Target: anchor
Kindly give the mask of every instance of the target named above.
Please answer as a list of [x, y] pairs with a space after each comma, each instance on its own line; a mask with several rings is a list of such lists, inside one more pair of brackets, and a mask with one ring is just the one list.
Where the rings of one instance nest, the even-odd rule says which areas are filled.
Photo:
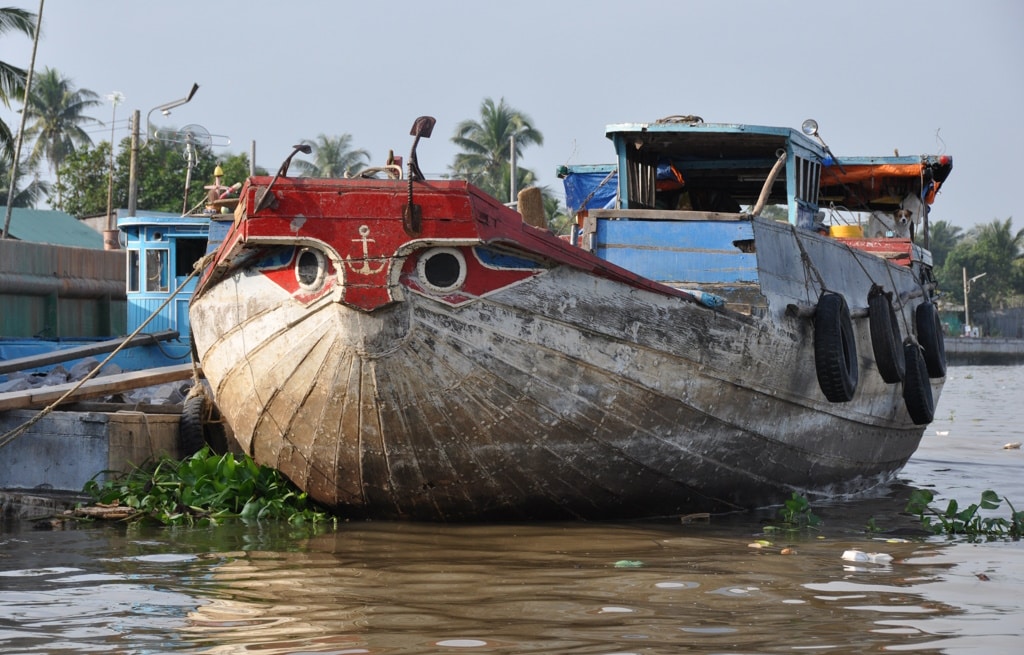
[[369, 265], [368, 260], [369, 256], [368, 247], [368, 242], [375, 242], [375, 239], [369, 239], [370, 228], [366, 225], [359, 226], [360, 239], [353, 239], [353, 241], [362, 243], [363, 258], [361, 266], [357, 268], [353, 264], [350, 256], [346, 256], [347, 264], [352, 272], [357, 274], [368, 275], [377, 273], [384, 269], [386, 264], [382, 263], [376, 268]]

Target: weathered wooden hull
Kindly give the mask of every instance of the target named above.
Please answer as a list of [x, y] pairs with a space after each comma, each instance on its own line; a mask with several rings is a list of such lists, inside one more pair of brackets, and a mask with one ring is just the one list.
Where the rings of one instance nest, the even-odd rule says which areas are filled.
[[[260, 462], [277, 468], [320, 501], [350, 516], [438, 520], [634, 517], [752, 507], [780, 501], [792, 494], [841, 494], [859, 492], [893, 476], [914, 452], [924, 431], [908, 417], [900, 384], [885, 384], [873, 366], [867, 320], [853, 321], [862, 374], [855, 399], [833, 404], [823, 397], [816, 380], [811, 322], [792, 307], [816, 300], [810, 278], [824, 274], [826, 287], [849, 295], [851, 307], [864, 307], [872, 279], [888, 279], [905, 301], [902, 320], [911, 318], [921, 289], [913, 271], [865, 254], [853, 255], [844, 244], [774, 222], [754, 221], [762, 305], [749, 315], [717, 309], [565, 264], [540, 267], [530, 276], [462, 304], [392, 281], [394, 301], [370, 311], [339, 302], [337, 293], [304, 303], [266, 274], [285, 255], [254, 259], [201, 289], [191, 307], [194, 342], [220, 409], [242, 448]], [[264, 241], [264, 249], [294, 247]], [[936, 397], [942, 380], [932, 381]]]

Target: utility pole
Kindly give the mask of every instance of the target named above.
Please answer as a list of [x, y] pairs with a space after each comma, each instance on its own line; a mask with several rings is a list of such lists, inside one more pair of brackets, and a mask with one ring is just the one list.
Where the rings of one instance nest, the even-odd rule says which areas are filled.
[[113, 182], [115, 135], [116, 107], [125, 98], [119, 91], [115, 91], [106, 97], [112, 102], [112, 111], [110, 153], [108, 179], [107, 214], [107, 228], [104, 233], [104, 250], [114, 250], [118, 249], [119, 240], [117, 230], [116, 220], [112, 206], [113, 192]]
[[137, 108], [133, 113], [132, 119], [129, 182], [128, 212], [128, 216], [133, 217], [136, 215], [137, 198], [137, 173], [140, 129], [140, 112]]
[[968, 279], [966, 269], [964, 266], [962, 269], [963, 279], [964, 300], [965, 316], [965, 328], [970, 335], [969, 303], [968, 296], [972, 283], [977, 280], [986, 275], [988, 273], [982, 273]]
[[509, 137], [510, 157], [510, 197], [509, 202], [512, 204], [517, 202], [517, 166], [516, 155], [515, 136], [513, 135]]

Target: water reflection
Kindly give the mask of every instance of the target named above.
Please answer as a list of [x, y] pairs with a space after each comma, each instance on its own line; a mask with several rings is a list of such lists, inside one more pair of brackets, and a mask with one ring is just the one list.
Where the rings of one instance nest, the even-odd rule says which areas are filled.
[[[215, 568], [202, 594], [211, 600], [192, 611], [183, 635], [208, 652], [227, 653], [248, 649], [266, 653], [423, 653], [446, 652], [586, 653], [752, 652], [833, 651], [934, 648], [943, 618], [959, 626], [959, 616], [972, 611], [953, 588], [965, 582], [939, 544], [805, 538], [792, 545], [796, 553], [782, 556], [780, 548], [751, 549], [747, 540], [704, 527], [692, 535], [674, 526], [567, 526], [443, 527], [369, 524], [315, 537], [298, 552], [239, 552]], [[849, 547], [883, 549], [895, 557], [890, 565], [851, 565], [840, 557]]]
[[[804, 533], [759, 544], [761, 525], [749, 517], [707, 524], [536, 524], [516, 526], [451, 526], [380, 523], [349, 524], [322, 534], [301, 537], [281, 526], [229, 526], [208, 530], [129, 530], [108, 527], [43, 533], [14, 525], [0, 535], [0, 651], [7, 653], [112, 651], [130, 653], [600, 653], [862, 652], [879, 650], [1009, 652], [1022, 641], [1019, 590], [1024, 582], [1024, 551], [1015, 543], [975, 544], [873, 539], [865, 535], [856, 516], [844, 524], [833, 515], [822, 535]], [[890, 554], [893, 560], [880, 564], [843, 560], [843, 552], [853, 549]], [[895, 506], [888, 497], [856, 504], [865, 514], [882, 515]]]

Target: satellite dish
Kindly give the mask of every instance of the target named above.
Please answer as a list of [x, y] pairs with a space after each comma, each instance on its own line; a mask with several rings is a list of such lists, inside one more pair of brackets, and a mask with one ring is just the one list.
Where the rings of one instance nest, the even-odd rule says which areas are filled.
[[161, 129], [156, 131], [156, 137], [166, 143], [182, 144], [195, 147], [224, 147], [230, 145], [231, 141], [226, 135], [213, 135], [203, 126], [196, 124], [190, 124], [176, 130], [168, 129]]
[[[219, 135], [211, 135], [205, 127], [193, 123], [176, 130], [157, 130], [156, 137], [165, 143], [181, 145], [183, 149], [183, 155], [187, 162], [184, 196], [184, 202], [182, 212], [183, 216], [189, 214], [189, 195], [193, 171], [198, 161], [199, 149], [230, 144], [230, 140], [226, 137]], [[214, 139], [222, 139], [218, 144]]]
[[212, 136], [207, 129], [199, 125], [191, 124], [183, 127], [177, 132], [182, 136], [185, 143], [189, 143], [198, 147], [208, 147], [212, 146], [213, 142]]

